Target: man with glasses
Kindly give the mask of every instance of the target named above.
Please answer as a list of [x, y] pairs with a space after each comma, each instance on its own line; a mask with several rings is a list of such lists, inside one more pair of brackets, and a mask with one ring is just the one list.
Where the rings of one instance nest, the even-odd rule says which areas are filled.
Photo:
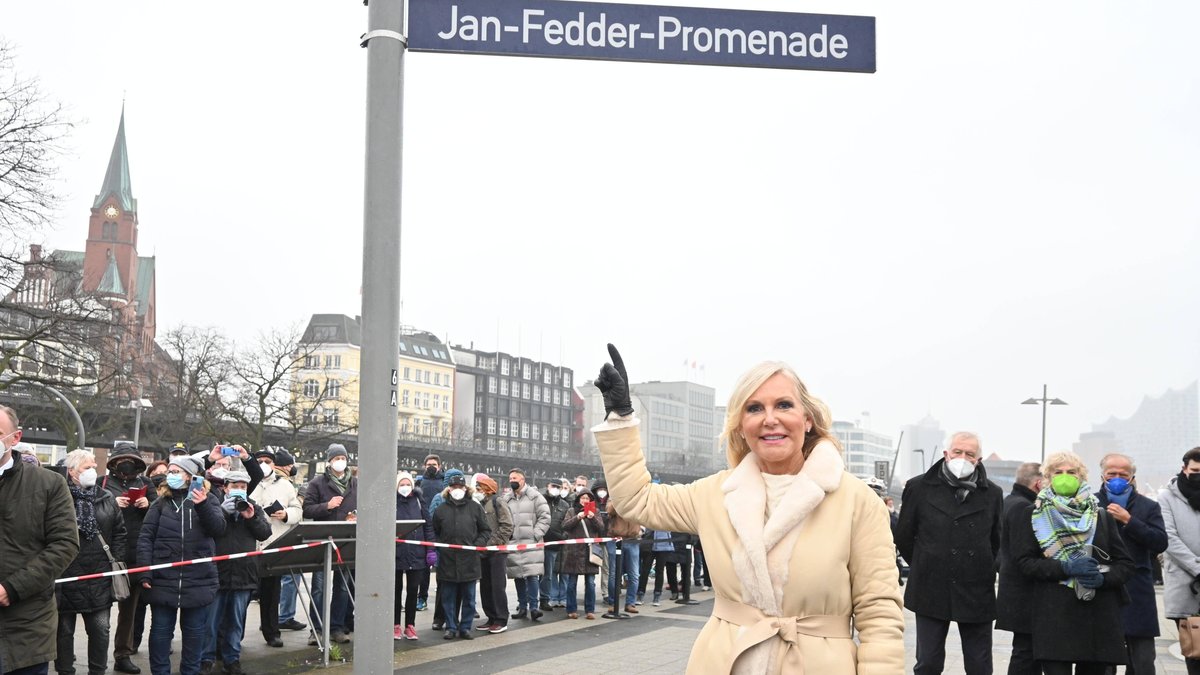
[[24, 462], [15, 456], [13, 448], [21, 439], [18, 416], [12, 408], [0, 406], [0, 527], [4, 535], [0, 540], [0, 671], [9, 675], [43, 675], [47, 673], [49, 660], [56, 658], [58, 617], [53, 583], [77, 555], [79, 548], [75, 509], [66, 481], [61, 475]]
[[911, 564], [904, 600], [905, 606], [916, 614], [916, 675], [939, 675], [944, 668], [945, 642], [951, 620], [958, 623], [966, 675], [990, 675], [992, 671], [992, 623], [996, 617], [995, 581], [996, 559], [999, 552], [1003, 495], [999, 487], [987, 479], [979, 436], [969, 432], [953, 433], [943, 457], [924, 474], [910, 479], [905, 486], [895, 539], [902, 556]]

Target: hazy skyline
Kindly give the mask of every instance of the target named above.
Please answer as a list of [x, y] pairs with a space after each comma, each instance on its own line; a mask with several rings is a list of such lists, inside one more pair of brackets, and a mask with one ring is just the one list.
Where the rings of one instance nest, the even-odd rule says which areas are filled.
[[[971, 6], [950, 2], [756, 2], [655, 3], [876, 16], [878, 73], [860, 74], [427, 54], [406, 57], [402, 268], [403, 321], [462, 343], [560, 362], [575, 369], [579, 383], [595, 376], [610, 341], [620, 347], [635, 381], [682, 379], [685, 359], [706, 365], [702, 377], [723, 405], [737, 376], [760, 359], [788, 360], [840, 420], [870, 415], [870, 427], [896, 437], [900, 427], [931, 413], [947, 431], [973, 429], [1006, 460], [1037, 457], [1042, 412], [1019, 402], [1048, 390], [1071, 405], [1049, 410], [1048, 449], [1065, 449], [1095, 422], [1132, 415], [1142, 398], [1186, 385], [1200, 376], [1200, 189], [1200, 89], [1197, 3], [1025, 2]], [[241, 340], [273, 326], [304, 324], [312, 313], [360, 314], [363, 145], [366, 10], [360, 2], [215, 2], [196, 9], [164, 2], [75, 1], [7, 6], [0, 37], [16, 48], [16, 66], [77, 119], [61, 169], [62, 205], [45, 245], [82, 251], [91, 201], [102, 181], [124, 97], [133, 191], [139, 202], [140, 253], [157, 255], [158, 333], [181, 323], [215, 325]]]

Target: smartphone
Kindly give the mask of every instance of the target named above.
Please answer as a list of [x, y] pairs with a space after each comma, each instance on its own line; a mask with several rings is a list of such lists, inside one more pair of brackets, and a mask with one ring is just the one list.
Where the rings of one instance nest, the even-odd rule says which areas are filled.
[[191, 490], [203, 490], [204, 486], [204, 476], [194, 476], [191, 481]]
[[221, 456], [227, 456], [234, 457], [239, 456], [239, 451], [235, 448], [231, 446], [223, 446], [221, 450]]

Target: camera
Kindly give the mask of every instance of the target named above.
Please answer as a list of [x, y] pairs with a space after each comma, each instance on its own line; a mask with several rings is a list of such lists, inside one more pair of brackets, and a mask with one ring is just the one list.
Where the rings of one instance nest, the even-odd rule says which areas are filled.
[[240, 512], [245, 510], [250, 507], [250, 503], [245, 499], [239, 496], [235, 496], [233, 501], [236, 511]]

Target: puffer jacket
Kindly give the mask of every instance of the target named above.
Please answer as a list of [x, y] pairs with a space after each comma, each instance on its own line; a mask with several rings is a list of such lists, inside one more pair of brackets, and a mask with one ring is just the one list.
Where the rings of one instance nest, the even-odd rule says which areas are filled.
[[546, 499], [550, 512], [550, 525], [544, 538], [545, 541], [559, 541], [567, 538], [563, 523], [571, 505], [567, 497], [561, 497], [547, 496]]
[[[81, 538], [79, 552], [63, 574], [64, 578], [111, 571], [112, 566], [101, 542], [101, 537], [107, 542], [113, 557], [120, 561], [126, 546], [126, 532], [124, 520], [113, 496], [107, 491], [96, 486], [93, 502], [99, 534], [88, 541]], [[113, 601], [112, 580], [108, 577], [56, 585], [56, 598], [60, 612], [88, 613], [108, 609]]]
[[[416, 488], [406, 497], [397, 493], [396, 508], [396, 520], [421, 520], [423, 524], [413, 529], [403, 538], [410, 539], [420, 539], [426, 541], [435, 541], [432, 525], [422, 498], [423, 494], [421, 488]], [[426, 554], [429, 549], [423, 546], [412, 544], [396, 544], [396, 571], [426, 570]]]
[[[211, 494], [200, 504], [193, 502], [186, 486], [177, 494], [164, 484], [159, 489], [159, 498], [147, 514], [138, 542], [138, 566], [145, 566], [214, 556], [216, 549], [215, 539], [225, 532], [226, 522], [218, 501]], [[155, 570], [141, 574], [137, 582], [151, 582], [148, 598], [149, 604], [181, 608], [193, 608], [202, 607], [212, 603], [218, 590], [218, 574], [216, 564], [210, 562]]]
[[119, 510], [123, 516], [126, 533], [126, 545], [124, 549], [114, 549], [114, 555], [130, 565], [136, 564], [137, 554], [137, 544], [140, 531], [146, 515], [157, 498], [156, 490], [152, 482], [145, 476], [139, 475], [127, 481], [114, 474], [110, 473], [104, 477], [102, 485], [114, 498], [124, 496], [130, 489], [145, 488], [148, 504], [147, 508], [140, 508], [131, 503], [126, 507]]
[[263, 548], [293, 527], [303, 519], [303, 512], [296, 487], [288, 478], [284, 477], [285, 471], [276, 468], [271, 475], [265, 477], [250, 494], [251, 500], [264, 509], [276, 502], [283, 506], [287, 515], [286, 519], [282, 521], [271, 518], [268, 514], [267, 519], [271, 529], [271, 536], [264, 541], [259, 542], [258, 547]]
[[[221, 509], [221, 513], [225, 520], [225, 532], [215, 538], [215, 550], [217, 555], [249, 552], [257, 549], [259, 543], [271, 538], [272, 531], [262, 507], [251, 501], [255, 512], [253, 518], [247, 519], [237, 512], [230, 514]], [[257, 563], [253, 557], [217, 562], [220, 591], [254, 590], [258, 587], [259, 577]], [[216, 490], [210, 498], [225, 497]]]
[[76, 518], [72, 499], [62, 475], [18, 460], [0, 478], [0, 583], [9, 594], [10, 604], [0, 608], [0, 661], [5, 669], [15, 670], [47, 662], [56, 658], [56, 640], [58, 621], [54, 582], [76, 556], [79, 548]]
[[[597, 511], [596, 518], [588, 519], [582, 518], [582, 511], [577, 514], [574, 509], [570, 509], [564, 521], [568, 539], [604, 537], [606, 529], [603, 515]], [[565, 546], [561, 570], [563, 574], [596, 574], [600, 571], [599, 566], [591, 564], [589, 560], [589, 548], [593, 544], [570, 544]], [[603, 548], [603, 544], [597, 544], [598, 547]]]
[[[482, 507], [468, 495], [461, 500], [455, 500], [449, 497], [449, 487], [443, 491], [443, 502], [433, 514], [432, 522], [437, 541], [452, 544], [485, 546], [492, 534]], [[438, 553], [437, 576], [439, 583], [443, 581], [454, 583], [477, 581], [481, 576], [480, 552], [466, 550], [442, 548]]]
[[[510, 543], [523, 544], [542, 542], [550, 524], [550, 510], [546, 499], [531, 486], [526, 485], [519, 496], [513, 493], [505, 497], [505, 503], [511, 512], [514, 526]], [[508, 578], [522, 578], [541, 575], [544, 570], [544, 551], [540, 547], [523, 551], [514, 551], [509, 553], [506, 563], [506, 571]]]

